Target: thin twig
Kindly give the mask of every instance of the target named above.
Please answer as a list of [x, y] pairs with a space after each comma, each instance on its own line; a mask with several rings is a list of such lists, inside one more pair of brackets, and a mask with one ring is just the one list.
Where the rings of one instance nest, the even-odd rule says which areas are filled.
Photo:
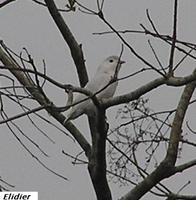
[[[12, 129], [8, 122], [6, 124], [9, 129], [13, 134], [17, 140], [28, 153], [42, 166], [49, 171], [59, 177], [65, 180], [69, 180], [67, 178], [63, 176], [52, 170], [48, 167], [40, 160], [39, 159], [39, 158], [32, 153], [20, 139]], [[4, 119], [3, 113], [4, 113], [6, 117], [6, 115], [5, 112], [1, 113], [1, 115]]]
[[165, 70], [162, 64], [161, 63], [161, 62], [156, 53], [156, 52], [153, 47], [149, 39], [148, 42], [148, 43], [152, 51], [154, 56], [155, 56], [155, 58], [157, 61], [159, 65], [165, 74], [166, 74]]
[[104, 17], [103, 13], [101, 11], [98, 15], [102, 20], [110, 29], [116, 33], [116, 34], [123, 43], [124, 45], [128, 47], [133, 54], [134, 55], [141, 61], [146, 65], [153, 69], [154, 70], [159, 74], [164, 77], [165, 77], [165, 74], [161, 72], [155, 67], [151, 64], [145, 59], [135, 51], [131, 45], [121, 36], [118, 32]]
[[169, 62], [169, 75], [173, 75], [173, 72], [174, 58], [175, 47], [177, 35], [177, 16], [178, 0], [175, 0], [174, 3], [174, 10], [173, 25], [173, 31], [172, 42], [170, 55]]
[[14, 115], [16, 116], [10, 117], [9, 118], [2, 120], [4, 121], [0, 121], [0, 125], [14, 120], [22, 117], [28, 115], [32, 113], [34, 113], [38, 111], [42, 110], [46, 108], [46, 106], [39, 106], [39, 107], [32, 109], [24, 113], [24, 112], [20, 114]]
[[173, 69], [174, 72], [182, 63], [190, 54], [193, 50], [194, 49], [190, 49], [188, 53], [183, 56], [182, 58], [176, 65]]

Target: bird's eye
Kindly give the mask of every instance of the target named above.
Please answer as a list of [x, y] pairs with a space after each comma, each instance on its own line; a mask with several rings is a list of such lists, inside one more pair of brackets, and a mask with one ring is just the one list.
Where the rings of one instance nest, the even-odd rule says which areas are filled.
[[112, 63], [113, 61], [113, 59], [110, 59], [109, 62]]

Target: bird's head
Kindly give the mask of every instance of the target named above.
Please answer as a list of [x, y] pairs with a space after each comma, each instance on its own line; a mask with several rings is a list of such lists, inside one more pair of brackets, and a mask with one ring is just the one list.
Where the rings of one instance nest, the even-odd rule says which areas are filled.
[[107, 73], [115, 74], [114, 73], [118, 74], [118, 73], [120, 69], [122, 64], [126, 62], [121, 60], [120, 59], [118, 56], [109, 56], [109, 57], [105, 59], [99, 67], [98, 70], [99, 71]]

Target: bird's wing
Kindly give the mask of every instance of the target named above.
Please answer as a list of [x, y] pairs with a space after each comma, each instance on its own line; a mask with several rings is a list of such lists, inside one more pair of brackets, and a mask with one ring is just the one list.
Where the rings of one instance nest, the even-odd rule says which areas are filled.
[[[91, 92], [94, 93], [101, 91], [96, 95], [98, 99], [108, 98], [113, 96], [116, 90], [117, 84], [117, 82], [113, 83], [106, 88], [102, 91], [99, 90], [101, 90], [110, 82], [111, 78], [111, 76], [107, 74], [101, 73], [103, 74], [97, 74], [93, 79], [88, 82], [85, 88]], [[85, 113], [89, 113], [94, 110], [94, 105], [90, 99], [88, 99], [84, 101], [72, 107], [72, 108], [68, 114], [67, 116], [67, 120], [72, 119], [74, 119], [81, 115]], [[75, 99], [74, 99], [73, 103], [76, 103], [87, 98], [87, 96], [83, 94], [79, 93], [81, 94], [76, 95]]]
[[[108, 85], [112, 78], [112, 76], [108, 74], [104, 73], [102, 73], [97, 75], [96, 75], [92, 80], [87, 83], [86, 88], [88, 90], [92, 92], [93, 93], [95, 93], [101, 90], [101, 92], [96, 95], [99, 99], [104, 98], [108, 98], [113, 96], [117, 86], [117, 82], [113, 83], [109, 85]], [[102, 89], [106, 86], [108, 87], [104, 89], [103, 91]]]
[[83, 100], [88, 97], [83, 94], [78, 94], [75, 99], [74, 98], [73, 104], [75, 103], [79, 103], [75, 105], [71, 108], [71, 109], [67, 115], [67, 120], [74, 119], [83, 114], [87, 112], [87, 108], [90, 109], [92, 103], [91, 103], [89, 99], [88, 99], [84, 101], [81, 100]]

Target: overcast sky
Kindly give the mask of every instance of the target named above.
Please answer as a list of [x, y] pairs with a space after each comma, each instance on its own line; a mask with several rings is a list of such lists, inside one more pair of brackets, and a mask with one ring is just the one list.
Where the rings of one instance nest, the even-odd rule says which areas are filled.
[[[25, 133], [34, 138], [34, 139], [49, 156], [48, 159], [39, 153], [27, 140], [18, 133], [27, 146], [50, 168], [68, 178], [68, 182], [51, 173], [38, 164], [21, 146], [5, 125], [1, 126], [0, 155], [1, 164], [0, 167], [0, 176], [15, 186], [15, 190], [24, 191], [39, 191], [39, 199], [46, 200], [63, 199], [62, 197], [67, 196], [67, 199], [87, 199], [92, 200], [96, 199], [93, 188], [90, 181], [86, 166], [81, 165], [73, 166], [68, 158], [61, 153], [62, 149], [72, 154], [80, 152], [79, 147], [68, 138], [54, 128], [35, 119], [37, 123], [55, 141], [55, 145], [47, 139], [32, 127], [31, 123], [27, 120], [22, 119], [17, 121]], [[68, 49], [47, 10], [45, 7], [35, 4], [30, 0], [26, 1], [18, 0], [1, 9], [0, 14], [0, 38], [13, 50], [18, 53], [25, 47], [26, 47], [33, 57], [37, 65], [39, 70], [43, 70], [42, 63], [42, 59], [45, 59], [47, 68], [47, 75], [62, 83], [70, 83], [78, 86], [78, 81], [76, 71]], [[172, 18], [173, 0], [140, 0], [136, 1], [132, 0], [115, 1], [105, 0], [104, 11], [106, 19], [118, 30], [141, 30], [140, 24], [150, 27], [146, 17], [146, 9], [149, 9], [151, 15], [160, 33], [166, 34], [170, 34], [172, 30]], [[117, 37], [113, 34], [101, 35], [93, 35], [92, 33], [110, 30], [98, 17], [91, 15], [87, 15], [78, 11], [76, 12], [62, 13], [66, 22], [72, 31], [78, 42], [82, 44], [89, 76], [92, 76], [99, 63], [106, 57], [110, 55], [119, 55], [121, 48], [121, 43]], [[196, 14], [195, 10], [196, 6], [196, 0], [187, 0], [183, 1], [179, 1], [178, 37], [182, 40], [188, 41], [196, 43], [196, 28], [195, 24]], [[159, 94], [152, 92], [149, 96], [154, 109], [174, 108], [178, 104], [176, 100], [179, 96], [181, 89], [169, 89], [163, 88]], [[148, 60], [155, 63], [155, 61], [147, 43], [147, 38], [143, 35], [131, 34], [123, 35], [131, 45], [142, 55]], [[116, 95], [125, 93], [131, 91], [140, 86], [157, 77], [159, 75], [147, 73], [147, 75], [126, 80], [120, 82]], [[122, 77], [144, 67], [142, 63], [133, 56], [126, 47], [122, 57], [126, 62], [121, 71], [120, 76]], [[64, 105], [65, 101], [65, 95], [59, 90], [48, 84], [46, 91], [56, 105]], [[167, 65], [169, 55], [167, 46], [152, 39], [163, 65]], [[79, 128], [80, 128], [87, 138], [89, 138], [86, 118], [84, 117], [75, 121]], [[178, 71], [179, 75], [189, 75], [195, 66], [195, 62], [189, 61], [187, 66]], [[122, 196], [128, 188], [120, 188], [112, 183], [112, 192], [115, 198]], [[9, 116], [11, 116], [21, 111], [9, 102], [6, 104]], [[96, 9], [96, 0], [83, 0], [86, 6]], [[108, 114], [112, 127], [115, 123], [115, 119], [111, 113], [115, 113], [116, 108], [112, 108]], [[184, 178], [178, 176], [179, 180], [188, 180], [191, 176], [196, 178], [195, 173], [190, 173]], [[66, 1], [58, 0], [59, 6], [64, 6]], [[190, 187], [186, 190], [193, 193], [195, 191], [194, 187]], [[48, 118], [54, 122], [47, 113], [41, 112]], [[190, 156], [191, 157], [189, 153], [184, 153], [185, 158]], [[2, 78], [1, 85], [5, 84]], [[149, 199], [147, 196], [142, 199]], [[196, 130], [196, 125], [192, 124]], [[168, 98], [164, 97], [168, 94]]]

